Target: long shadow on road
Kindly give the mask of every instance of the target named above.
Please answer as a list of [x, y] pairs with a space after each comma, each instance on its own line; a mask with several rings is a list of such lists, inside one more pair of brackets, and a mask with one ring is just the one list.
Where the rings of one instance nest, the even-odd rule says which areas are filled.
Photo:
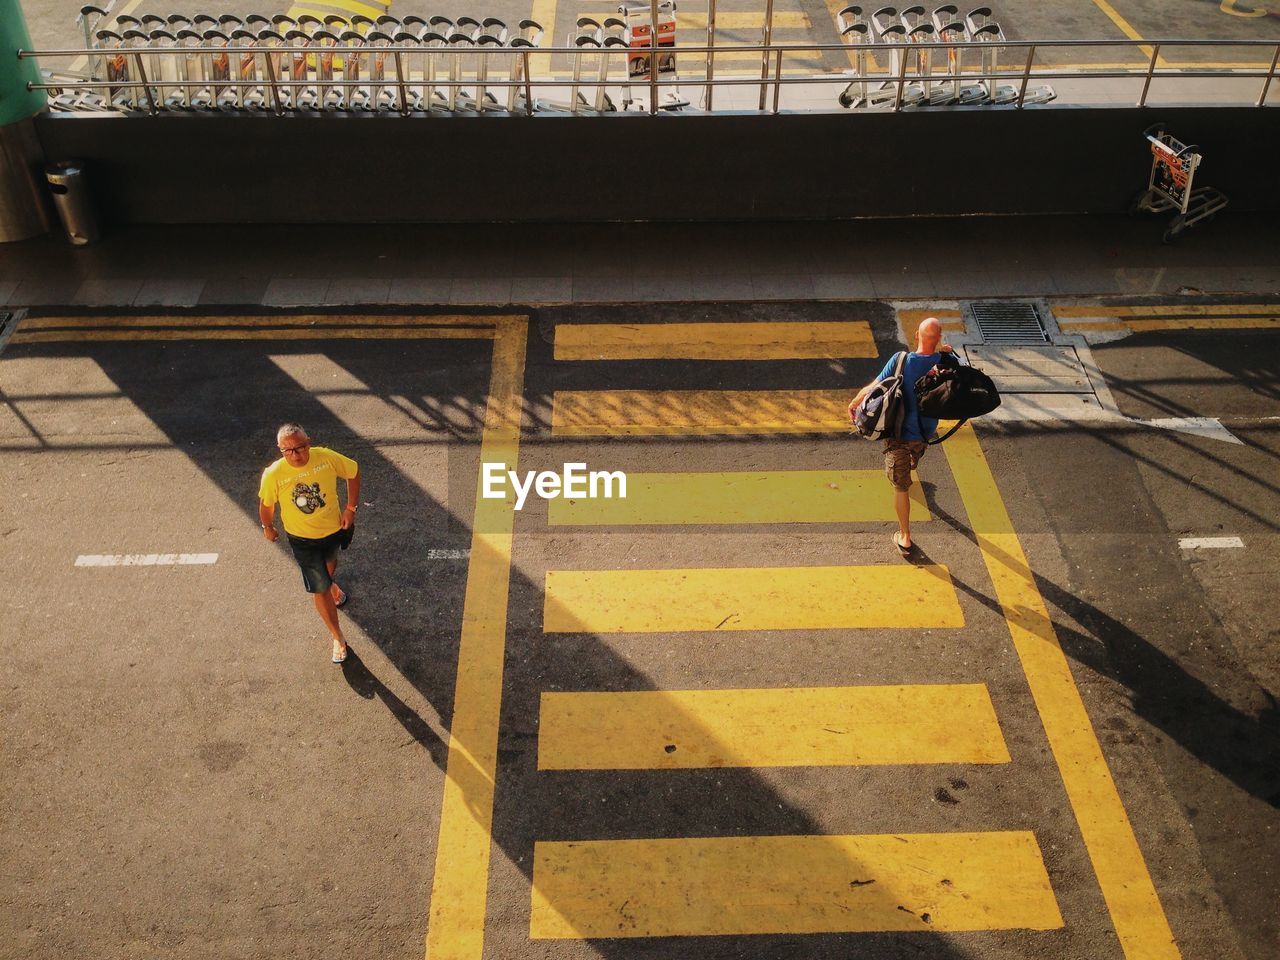
[[[152, 343], [53, 345], [23, 348], [26, 356], [88, 356], [244, 514], [244, 537], [258, 538], [256, 488], [259, 471], [274, 457], [274, 429], [281, 420], [302, 422], [316, 442], [339, 449], [360, 461], [365, 496], [377, 507], [363, 512], [352, 556], [341, 569], [354, 601], [345, 613], [438, 714], [447, 729], [451, 724], [466, 565], [427, 562], [427, 546], [464, 550], [470, 546], [469, 518], [431, 494], [397, 462], [414, 450], [447, 447], [453, 475], [465, 464], [469, 483], [474, 483], [480, 437], [466, 425], [481, 422], [487, 389], [488, 348], [435, 343], [425, 353], [395, 341], [347, 344], [319, 340], [270, 343]], [[707, 960], [753, 955], [781, 960], [859, 954], [885, 960], [925, 955], [942, 960], [962, 960], [967, 954], [944, 935], [925, 931], [877, 934], [774, 935], [620, 940], [600, 939], [565, 946], [566, 954], [616, 957], [696, 955]], [[528, 793], [498, 797], [495, 843], [532, 884], [533, 842], [538, 836], [565, 835], [576, 821], [588, 822], [590, 812], [562, 807], [563, 792], [540, 789], [529, 732], [536, 729], [536, 690], [511, 694], [509, 676], [506, 700], [518, 710], [503, 733], [498, 782]], [[821, 834], [815, 820], [751, 770], [716, 773], [731, 781], [736, 808], [761, 812], [733, 832]], [[359, 422], [346, 422], [321, 389], [308, 389], [286, 373], [271, 355], [317, 357], [360, 380], [375, 406], [364, 408]], [[395, 695], [355, 648], [344, 674], [357, 696], [378, 700], [438, 765], [446, 750], [426, 720]], [[653, 689], [653, 683], [613, 651], [603, 637], [587, 636], [592, 653], [574, 665], [579, 689]], [[536, 609], [543, 587], [512, 571], [512, 610]], [[298, 596], [298, 623], [321, 634], [304, 597]], [[694, 771], [687, 797], [696, 798], [710, 776]], [[850, 862], [850, 878], [864, 877], [871, 866]], [[683, 821], [675, 815], [667, 829], [679, 836]], [[539, 626], [525, 622], [525, 639], [532, 640]], [[291, 570], [291, 558], [280, 548], [279, 564]], [[528, 901], [514, 913], [527, 925]], [[513, 779], [504, 775], [502, 763], [520, 769]], [[877, 897], [894, 897], [893, 889], [881, 889]], [[317, 640], [317, 657], [328, 647]], [[416, 864], [425, 877], [431, 865]]]

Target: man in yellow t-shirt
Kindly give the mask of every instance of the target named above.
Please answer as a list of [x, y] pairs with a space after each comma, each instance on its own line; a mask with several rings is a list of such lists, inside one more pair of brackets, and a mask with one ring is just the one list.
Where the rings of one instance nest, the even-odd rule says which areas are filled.
[[[358, 463], [328, 448], [313, 446], [303, 427], [289, 422], [278, 429], [277, 444], [282, 456], [263, 471], [259, 489], [260, 519], [265, 538], [273, 543], [279, 538], [274, 523], [277, 503], [280, 509], [281, 522], [302, 573], [304, 584], [333, 639], [333, 663], [343, 663], [348, 649], [336, 613], [349, 599], [334, 579], [338, 551], [351, 542], [360, 492]], [[346, 479], [346, 507], [339, 511], [337, 478]]]

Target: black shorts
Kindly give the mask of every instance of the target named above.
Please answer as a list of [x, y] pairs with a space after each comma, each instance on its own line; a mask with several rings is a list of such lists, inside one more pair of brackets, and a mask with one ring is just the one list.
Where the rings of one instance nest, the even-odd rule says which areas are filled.
[[331, 588], [332, 582], [326, 564], [336, 560], [345, 532], [341, 529], [321, 539], [297, 537], [291, 534], [286, 534], [292, 551], [301, 570], [306, 591], [313, 594], [323, 593]]

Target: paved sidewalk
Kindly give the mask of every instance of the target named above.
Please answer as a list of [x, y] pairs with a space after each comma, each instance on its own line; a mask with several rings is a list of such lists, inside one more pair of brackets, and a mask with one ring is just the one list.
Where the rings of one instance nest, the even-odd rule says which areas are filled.
[[1171, 246], [1160, 243], [1164, 217], [1081, 216], [847, 221], [835, 223], [361, 225], [324, 228], [280, 225], [155, 226], [112, 229], [100, 243], [77, 250], [55, 235], [0, 247], [0, 302], [13, 306], [283, 306], [381, 304], [535, 304], [582, 302], [966, 298], [992, 296], [1234, 294], [1280, 294], [1274, 220], [1264, 214], [1228, 213], [1197, 227]]

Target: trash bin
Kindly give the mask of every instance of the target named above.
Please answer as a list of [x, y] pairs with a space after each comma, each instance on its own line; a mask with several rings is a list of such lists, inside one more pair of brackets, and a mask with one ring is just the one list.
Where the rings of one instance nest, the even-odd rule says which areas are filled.
[[51, 165], [46, 168], [46, 176], [58, 215], [71, 242], [76, 245], [88, 244], [98, 239], [100, 235], [98, 221], [92, 205], [83, 167], [79, 162], [69, 161]]

